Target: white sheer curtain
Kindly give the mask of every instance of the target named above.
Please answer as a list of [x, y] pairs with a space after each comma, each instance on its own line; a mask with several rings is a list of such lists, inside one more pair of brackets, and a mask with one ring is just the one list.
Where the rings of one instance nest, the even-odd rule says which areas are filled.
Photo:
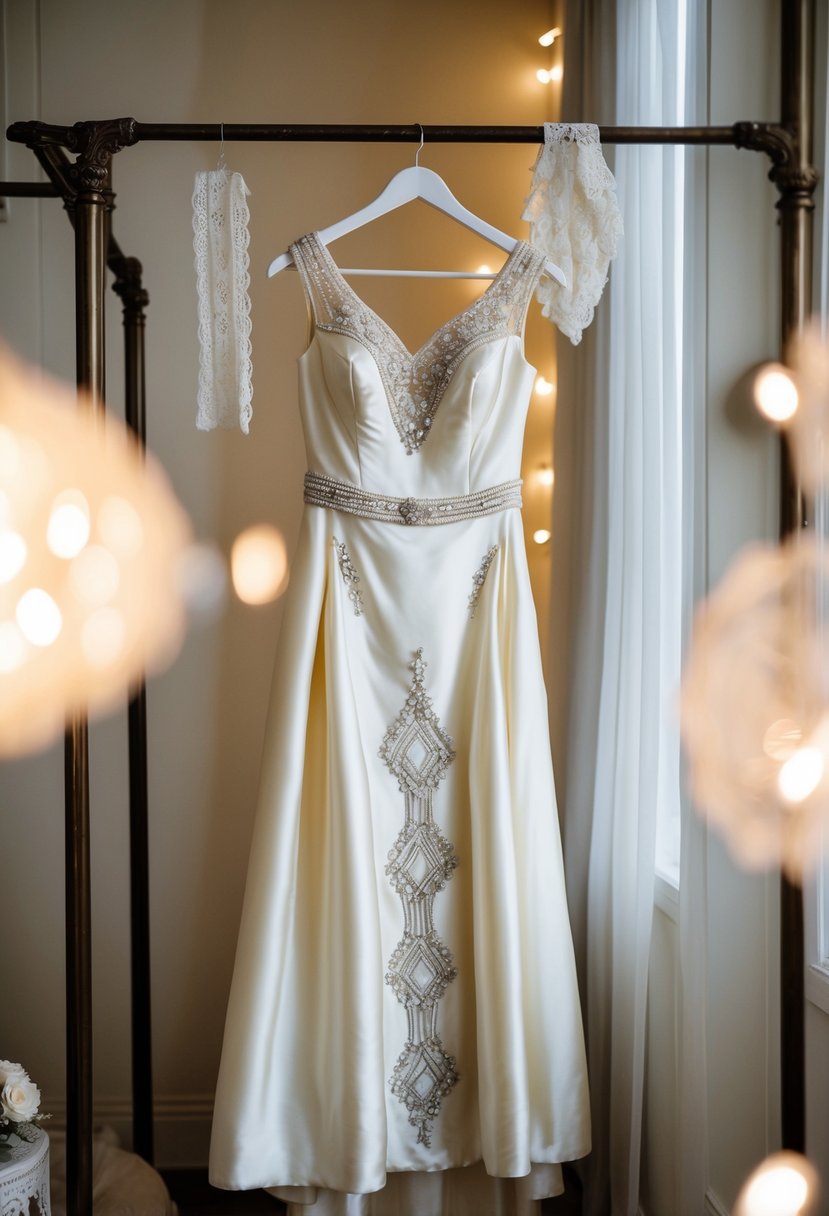
[[[693, 357], [686, 277], [694, 228], [686, 226], [690, 157], [678, 147], [621, 146], [612, 158], [626, 233], [594, 331], [575, 353], [560, 341], [553, 568], [558, 608], [554, 626], [552, 678], [568, 691], [566, 720], [553, 719], [573, 927], [585, 1003], [595, 1148], [585, 1172], [585, 1216], [634, 1216], [638, 1212], [648, 974], [657, 854], [670, 882], [679, 878], [680, 766], [673, 707], [679, 683], [684, 632], [693, 588], [693, 405], [687, 400]], [[567, 7], [564, 119], [623, 125], [683, 125], [697, 117], [686, 112], [699, 9], [694, 0], [634, 0], [616, 5], [588, 0]], [[683, 975], [682, 1032], [697, 1044], [702, 1033], [704, 954], [680, 926]], [[703, 858], [689, 831], [682, 866], [681, 920], [704, 907]], [[703, 1210], [705, 1162], [692, 1154], [679, 1162], [683, 1213]], [[704, 1081], [682, 1066], [680, 1121], [705, 1118]], [[705, 1142], [700, 1124], [693, 1139]]]

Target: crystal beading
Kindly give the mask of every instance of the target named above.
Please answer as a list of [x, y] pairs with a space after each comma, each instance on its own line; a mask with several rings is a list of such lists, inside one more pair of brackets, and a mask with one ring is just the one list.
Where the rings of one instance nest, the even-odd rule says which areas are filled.
[[344, 512], [371, 519], [408, 526], [425, 526], [451, 523], [497, 513], [507, 509], [522, 507], [520, 479], [464, 495], [438, 498], [398, 497], [378, 494], [328, 476], [309, 471], [305, 476], [304, 500], [307, 504]]
[[497, 551], [498, 545], [492, 545], [484, 556], [478, 569], [473, 576], [473, 589], [468, 601], [470, 617], [474, 617], [477, 609], [478, 603], [488, 572]]
[[544, 264], [544, 255], [527, 242], [518, 241], [490, 285], [478, 299], [442, 325], [414, 354], [410, 352], [396, 333], [351, 288], [316, 232], [302, 237], [289, 248], [304, 281], [313, 312], [316, 329], [351, 336], [370, 352], [380, 373], [396, 430], [408, 454], [416, 453], [429, 434], [440, 403], [455, 371], [471, 351], [500, 337], [522, 332], [528, 302]]
[[346, 544], [338, 541], [337, 537], [331, 537], [343, 581], [346, 587], [349, 598], [352, 604], [355, 616], [363, 615], [364, 607], [361, 593], [358, 586], [360, 580], [349, 553]]
[[433, 817], [432, 798], [455, 756], [452, 740], [441, 726], [424, 685], [425, 662], [420, 648], [409, 666], [414, 674], [404, 705], [384, 737], [379, 754], [396, 780], [405, 800], [404, 825], [388, 855], [385, 871], [402, 902], [405, 930], [389, 961], [385, 980], [406, 1010], [409, 1036], [390, 1077], [390, 1090], [407, 1107], [409, 1123], [418, 1130], [417, 1142], [430, 1146], [430, 1122], [438, 1116], [443, 1099], [459, 1080], [455, 1058], [446, 1053], [437, 1030], [437, 1005], [457, 973], [450, 950], [437, 935], [432, 917], [435, 895], [444, 888], [459, 863], [450, 842], [442, 835]]

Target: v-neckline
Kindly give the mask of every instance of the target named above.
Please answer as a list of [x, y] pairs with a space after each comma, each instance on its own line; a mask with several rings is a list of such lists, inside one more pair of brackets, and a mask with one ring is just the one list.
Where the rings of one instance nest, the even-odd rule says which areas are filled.
[[294, 242], [295, 258], [303, 273], [316, 329], [348, 335], [366, 347], [372, 357], [384, 387], [393, 424], [408, 455], [414, 454], [429, 435], [441, 400], [456, 371], [472, 351], [502, 335], [519, 334], [526, 306], [527, 292], [532, 289], [544, 255], [527, 242], [519, 239], [486, 289], [466, 307], [442, 323], [414, 353], [409, 350], [397, 332], [350, 286], [316, 230]]
[[443, 332], [455, 325], [465, 316], [480, 305], [494, 290], [528, 242], [519, 238], [502, 265], [484, 291], [465, 307], [439, 325], [416, 350], [412, 351], [407, 347], [399, 333], [370, 305], [354, 289], [342, 273], [326, 244], [320, 239], [319, 230], [314, 230], [309, 235], [319, 256], [320, 255], [337, 282], [357, 304], [388, 332], [405, 356], [411, 367], [415, 367]]

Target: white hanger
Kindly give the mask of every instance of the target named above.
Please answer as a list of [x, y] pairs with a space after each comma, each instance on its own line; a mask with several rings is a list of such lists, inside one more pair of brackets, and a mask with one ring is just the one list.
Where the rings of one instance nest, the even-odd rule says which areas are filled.
[[[467, 209], [457, 200], [441, 177], [432, 170], [419, 166], [418, 160], [424, 141], [422, 136], [414, 165], [399, 171], [373, 201], [358, 211], [318, 232], [319, 239], [326, 245], [389, 212], [415, 199], [420, 199], [458, 221], [508, 253], [518, 244], [517, 239], [491, 225]], [[366, 274], [417, 277], [484, 278], [494, 276], [485, 272], [400, 270], [384, 269], [371, 270], [341, 269], [341, 274]], [[268, 277], [272, 277], [294, 263], [290, 252], [286, 251], [271, 261], [268, 270]], [[544, 264], [544, 272], [566, 287], [566, 279], [562, 270], [548, 258]]]

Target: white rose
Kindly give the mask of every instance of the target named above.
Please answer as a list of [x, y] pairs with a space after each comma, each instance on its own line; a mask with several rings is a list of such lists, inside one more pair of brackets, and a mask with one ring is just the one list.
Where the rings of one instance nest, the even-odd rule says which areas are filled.
[[39, 1089], [28, 1077], [24, 1072], [8, 1077], [0, 1093], [0, 1111], [4, 1117], [13, 1122], [27, 1122], [34, 1118], [38, 1112], [41, 1096]]
[[19, 1063], [14, 1063], [7, 1060], [0, 1060], [0, 1087], [2, 1087], [10, 1077], [17, 1076], [27, 1077], [26, 1072]]

